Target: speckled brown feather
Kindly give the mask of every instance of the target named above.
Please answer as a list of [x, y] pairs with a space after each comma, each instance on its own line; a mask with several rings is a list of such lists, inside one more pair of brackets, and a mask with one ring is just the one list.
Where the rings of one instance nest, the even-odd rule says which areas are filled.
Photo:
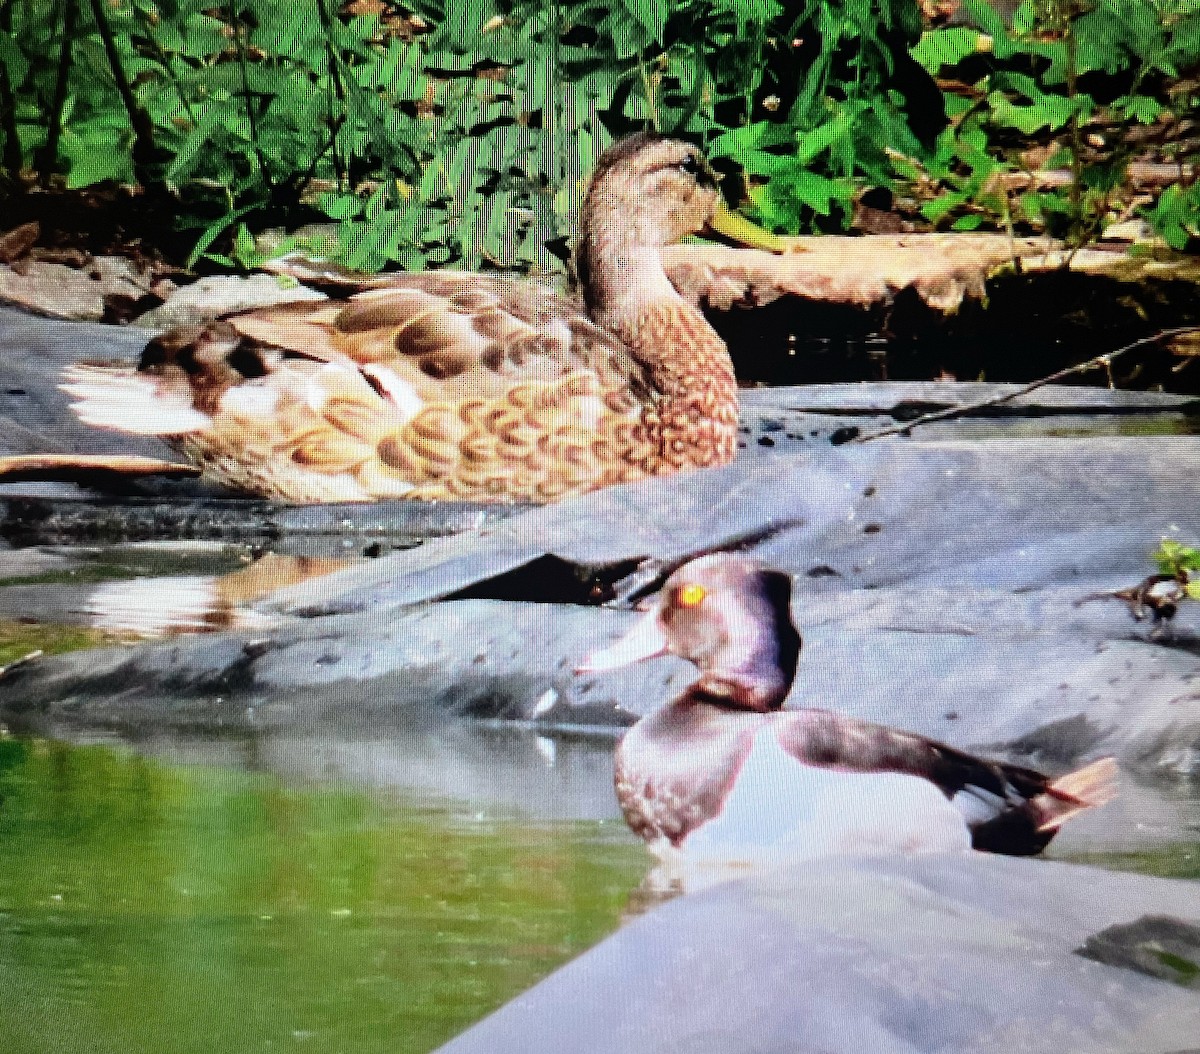
[[[657, 260], [658, 247], [699, 226], [717, 199], [710, 185], [680, 172], [676, 159], [695, 153], [686, 143], [645, 138], [621, 149], [602, 168], [611, 184], [585, 211], [594, 281], [613, 291], [597, 298], [612, 306], [599, 326], [579, 304], [529, 281], [449, 272], [399, 276], [343, 299], [300, 303], [233, 314], [205, 326], [171, 332], [146, 347], [127, 415], [136, 418], [138, 401], [146, 410], [143, 432], [156, 428], [219, 482], [270, 497], [297, 502], [406, 498], [546, 501], [643, 476], [731, 461], [736, 447], [736, 384], [726, 348], [700, 313], [672, 292]], [[68, 372], [67, 383], [82, 419], [111, 427], [126, 426], [116, 391], [86, 367]], [[633, 236], [644, 274], [625, 274], [621, 247]], [[190, 406], [175, 434], [161, 402]], [[641, 203], [640, 219], [627, 228], [626, 193]]]
[[614, 784], [619, 805], [631, 830], [648, 842], [680, 846], [689, 834], [718, 814], [752, 747], [759, 719], [751, 713], [674, 705], [640, 721], [623, 737], [615, 755]]

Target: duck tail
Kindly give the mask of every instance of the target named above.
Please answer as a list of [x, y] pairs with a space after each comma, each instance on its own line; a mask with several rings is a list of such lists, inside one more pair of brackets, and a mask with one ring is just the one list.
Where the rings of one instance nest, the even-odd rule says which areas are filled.
[[74, 399], [71, 405], [79, 419], [87, 424], [134, 434], [160, 436], [179, 435], [208, 428], [212, 418], [196, 409], [182, 393], [165, 389], [156, 378], [140, 373], [132, 366], [99, 366], [80, 364], [69, 367], [64, 373], [60, 388]]
[[1048, 784], [1045, 792], [1032, 799], [1030, 804], [1035, 809], [1038, 832], [1051, 833], [1076, 814], [1090, 808], [1102, 805], [1114, 799], [1118, 792], [1118, 767], [1113, 757], [1105, 757], [1058, 778]]

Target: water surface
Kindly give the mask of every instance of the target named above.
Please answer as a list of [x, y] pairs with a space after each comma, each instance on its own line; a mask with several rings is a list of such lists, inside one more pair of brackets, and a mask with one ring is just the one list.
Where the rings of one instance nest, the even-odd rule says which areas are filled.
[[618, 820], [533, 820], [490, 805], [338, 784], [317, 785], [228, 768], [169, 764], [122, 749], [7, 738], [0, 741], [0, 1049], [9, 1054], [76, 1051], [163, 1054], [296, 1050], [400, 1053], [429, 1051], [616, 928], [625, 901], [645, 870], [644, 851]]

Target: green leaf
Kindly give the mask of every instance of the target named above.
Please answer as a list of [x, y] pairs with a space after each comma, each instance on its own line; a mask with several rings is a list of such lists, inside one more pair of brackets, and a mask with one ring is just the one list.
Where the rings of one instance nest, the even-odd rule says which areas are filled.
[[60, 142], [60, 150], [68, 163], [67, 187], [73, 189], [109, 180], [132, 183], [134, 176], [131, 154], [131, 136], [122, 129], [100, 126], [86, 127], [80, 131], [64, 128]]
[[626, 13], [645, 30], [647, 35], [655, 42], [661, 42], [664, 27], [671, 8], [669, 0], [619, 0]]
[[1002, 125], [1015, 128], [1028, 136], [1044, 128], [1052, 131], [1066, 126], [1077, 106], [1069, 99], [1041, 93], [1037, 102], [1025, 106], [1014, 104], [999, 92], [993, 92], [987, 97], [991, 107], [993, 120]]
[[7, 35], [0, 37], [0, 63], [6, 71], [10, 84], [19, 84], [24, 81], [30, 68], [30, 63], [19, 46], [17, 40]]
[[1132, 95], [1122, 97], [1114, 101], [1113, 106], [1124, 118], [1136, 120], [1139, 124], [1154, 124], [1167, 109], [1158, 100], [1152, 97], [1143, 95]]
[[191, 177], [202, 158], [202, 152], [209, 147], [212, 134], [228, 116], [230, 105], [214, 102], [204, 107], [197, 125], [185, 137], [174, 158], [168, 166], [164, 178], [169, 182], [178, 184]]
[[789, 192], [799, 201], [820, 215], [825, 216], [831, 213], [834, 202], [844, 200], [844, 188], [839, 182], [811, 172], [802, 171], [793, 178], [788, 187]]
[[346, 220], [355, 218], [363, 214], [364, 202], [355, 194], [331, 192], [320, 196], [320, 206], [323, 212], [333, 220]]
[[211, 223], [204, 231], [194, 247], [187, 261], [187, 266], [192, 267], [203, 256], [207, 256], [207, 250], [218, 237], [232, 225], [257, 206], [246, 206], [227, 213]]
[[977, 53], [980, 34], [977, 30], [965, 27], [955, 27], [949, 29], [935, 30], [925, 33], [919, 42], [912, 50], [912, 56], [930, 73], [936, 76], [945, 66], [954, 66], [967, 57]]
[[625, 11], [615, 10], [600, 24], [601, 30], [611, 35], [616, 59], [623, 61], [638, 57], [653, 41], [653, 35], [639, 21], [629, 18]]
[[1160, 573], [1170, 575], [1179, 575], [1184, 572], [1200, 570], [1200, 550], [1173, 539], [1163, 539], [1155, 553], [1154, 558]]
[[922, 215], [932, 223], [936, 224], [950, 213], [968, 200], [969, 195], [960, 191], [948, 191], [922, 205], [921, 209]]
[[258, 250], [255, 238], [244, 223], [240, 223], [236, 232], [231, 255], [233, 260], [244, 269], [249, 270], [261, 266], [265, 258]]
[[994, 38], [1007, 39], [1007, 31], [1002, 15], [990, 4], [984, 0], [965, 0], [961, 5], [962, 12], [971, 23]]
[[1185, 250], [1194, 239], [1200, 238], [1200, 184], [1194, 184], [1186, 188], [1178, 184], [1166, 188], [1152, 209], [1144, 213], [1151, 224], [1170, 246], [1178, 250]]

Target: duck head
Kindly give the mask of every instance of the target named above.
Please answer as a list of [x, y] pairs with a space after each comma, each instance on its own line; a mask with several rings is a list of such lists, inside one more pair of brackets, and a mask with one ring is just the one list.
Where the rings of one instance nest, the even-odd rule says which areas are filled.
[[717, 187], [718, 177], [698, 147], [691, 143], [652, 132], [642, 132], [616, 142], [599, 157], [580, 214], [575, 266], [591, 316], [627, 339], [629, 335], [621, 331], [620, 318], [635, 315], [638, 297], [673, 297], [658, 255], [661, 248], [703, 231], [719, 234], [742, 245], [778, 251], [784, 251], [787, 242], [725, 208]]
[[600, 155], [580, 215], [580, 249], [595, 241], [619, 237], [644, 246], [661, 246], [674, 243], [704, 228], [718, 206], [717, 177], [698, 148], [690, 143], [646, 131], [621, 140]]
[[766, 569], [750, 558], [718, 553], [689, 562], [672, 574], [641, 620], [611, 646], [591, 654], [577, 671], [596, 672], [620, 667], [657, 655], [674, 654], [690, 661], [701, 670], [701, 678], [689, 688], [686, 698], [764, 712], [781, 708], [794, 680], [802, 641], [790, 613], [791, 581], [786, 574]]

